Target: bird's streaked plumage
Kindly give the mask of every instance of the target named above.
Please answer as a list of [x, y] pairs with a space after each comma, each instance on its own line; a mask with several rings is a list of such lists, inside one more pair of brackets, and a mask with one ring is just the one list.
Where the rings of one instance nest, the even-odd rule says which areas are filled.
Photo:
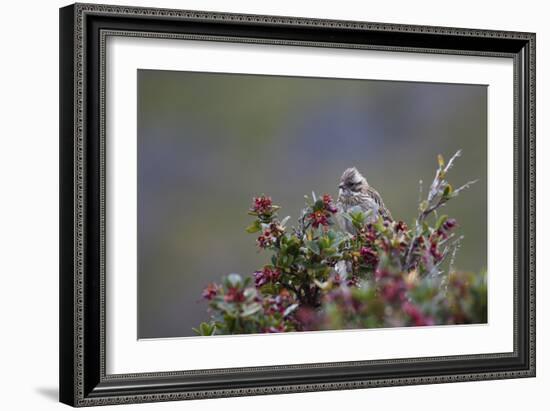
[[339, 192], [337, 205], [342, 211], [347, 212], [351, 211], [356, 208], [368, 215], [368, 219], [372, 221], [376, 219], [380, 216], [387, 220], [393, 220], [390, 212], [385, 205], [379, 193], [374, 188], [370, 186], [365, 178], [354, 166], [345, 170], [340, 180], [339, 187]]

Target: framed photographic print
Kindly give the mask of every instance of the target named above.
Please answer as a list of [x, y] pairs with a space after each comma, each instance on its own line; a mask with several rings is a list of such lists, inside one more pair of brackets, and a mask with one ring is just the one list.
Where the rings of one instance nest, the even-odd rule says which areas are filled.
[[82, 406], [525, 377], [535, 376], [535, 34], [529, 33], [82, 4], [60, 9], [60, 193], [61, 215], [60, 324], [60, 400], [66, 404]]

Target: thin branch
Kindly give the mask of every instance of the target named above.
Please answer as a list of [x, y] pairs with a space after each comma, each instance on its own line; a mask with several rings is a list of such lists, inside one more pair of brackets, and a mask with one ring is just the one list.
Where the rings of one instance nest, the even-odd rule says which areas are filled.
[[[442, 207], [452, 198], [456, 196], [462, 191], [468, 188], [473, 184], [477, 182], [477, 180], [470, 181], [453, 191], [445, 179], [446, 176], [453, 166], [455, 162], [462, 154], [462, 150], [458, 150], [449, 160], [445, 166], [443, 157], [438, 157], [439, 166], [436, 170], [435, 176], [431, 184], [426, 200], [420, 203], [420, 211], [415, 222], [415, 234], [412, 238], [405, 257], [405, 267], [408, 271], [412, 267], [413, 251], [422, 232], [422, 226], [424, 222], [432, 213], [436, 214], [438, 209]], [[420, 187], [420, 193], [422, 193], [422, 181]]]
[[459, 236], [456, 240], [452, 242], [451, 246], [453, 247], [453, 250], [449, 264], [449, 275], [453, 270], [454, 272], [454, 265], [457, 253], [460, 248], [462, 240], [463, 240], [464, 236]]
[[447, 164], [447, 165], [444, 170], [445, 174], [451, 169], [453, 165], [455, 160], [462, 155], [462, 151], [460, 148], [451, 158]]
[[462, 191], [466, 189], [469, 189], [471, 186], [479, 181], [478, 179], [474, 180], [469, 181], [461, 186], [455, 190], [454, 189], [453, 195], [456, 195]]

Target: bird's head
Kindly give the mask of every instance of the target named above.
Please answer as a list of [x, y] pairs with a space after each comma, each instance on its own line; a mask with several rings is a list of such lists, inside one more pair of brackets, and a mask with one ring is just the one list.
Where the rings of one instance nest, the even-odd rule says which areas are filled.
[[341, 177], [339, 184], [339, 197], [350, 197], [355, 195], [361, 192], [365, 188], [369, 186], [366, 180], [356, 168], [352, 167], [345, 170]]

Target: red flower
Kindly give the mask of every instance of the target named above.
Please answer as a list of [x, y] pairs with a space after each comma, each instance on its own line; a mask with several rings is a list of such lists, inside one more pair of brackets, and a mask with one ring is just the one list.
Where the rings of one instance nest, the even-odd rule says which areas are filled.
[[370, 231], [368, 233], [367, 231], [366, 237], [365, 235], [366, 240], [370, 241], [373, 244], [376, 239], [376, 234], [374, 232]]
[[271, 214], [273, 211], [273, 206], [272, 201], [270, 197], [262, 196], [260, 197], [254, 197], [253, 202], [252, 211], [260, 215]]
[[322, 198], [322, 204], [318, 202], [314, 205], [313, 211], [306, 216], [306, 219], [312, 224], [313, 228], [317, 228], [320, 226], [326, 226], [330, 225], [330, 220], [331, 214], [338, 212], [337, 208], [333, 205], [333, 201], [331, 196], [325, 193]]
[[219, 286], [217, 284], [213, 283], [209, 283], [207, 287], [203, 290], [202, 295], [203, 298], [207, 300], [212, 300], [217, 294], [219, 290]]
[[360, 250], [360, 254], [364, 259], [365, 263], [368, 264], [375, 266], [378, 264], [378, 254], [372, 248], [368, 247], [362, 247]]
[[270, 235], [271, 235], [277, 238], [279, 237], [283, 234], [285, 230], [283, 226], [282, 226], [277, 222], [273, 222], [275, 223], [271, 223], [269, 227]]
[[405, 232], [409, 231], [408, 230], [407, 224], [402, 221], [398, 221], [395, 225], [395, 232], [397, 233], [400, 231]]
[[[273, 240], [268, 231], [267, 230], [264, 234], [259, 236], [257, 240], [257, 243], [260, 248], [264, 249], [272, 245], [273, 244]], [[266, 234], [267, 232], [267, 236]]]
[[456, 224], [458, 224], [456, 220], [452, 218], [448, 218], [443, 225], [444, 230], [448, 230], [452, 229], [458, 225]]
[[322, 199], [324, 207], [325, 210], [330, 212], [334, 214], [335, 213], [338, 211], [336, 207], [334, 206], [332, 197], [328, 194], [324, 194], [322, 197]]
[[463, 279], [455, 275], [454, 274], [451, 278], [450, 283], [452, 287], [461, 297], [465, 297], [468, 291], [468, 282]]
[[434, 324], [434, 320], [430, 317], [424, 315], [421, 311], [419, 307], [407, 301], [403, 305], [403, 310], [411, 319], [416, 326], [425, 326]]
[[356, 276], [351, 276], [351, 277], [347, 279], [346, 284], [349, 287], [355, 287], [359, 286], [360, 282], [359, 278]]
[[375, 271], [375, 279], [378, 280], [391, 276], [391, 274], [388, 270], [384, 269], [380, 269], [378, 267]]
[[441, 260], [442, 256], [441, 252], [439, 251], [437, 242], [436, 242], [432, 240], [430, 242], [430, 253], [434, 259], [436, 261], [437, 261]]
[[406, 287], [405, 283], [401, 280], [394, 280], [396, 281], [391, 281], [385, 284], [382, 288], [382, 294], [383, 298], [387, 300], [392, 302], [397, 300], [402, 301], [405, 299]]
[[283, 288], [278, 295], [269, 297], [264, 299], [264, 312], [269, 315], [273, 315], [277, 313], [284, 314], [287, 308], [295, 302], [289, 291]]
[[437, 231], [437, 235], [443, 238], [443, 239], [447, 238], [449, 234], [448, 233], [458, 225], [457, 221], [454, 219], [450, 218], [445, 221]]
[[260, 287], [268, 283], [277, 281], [281, 275], [279, 269], [268, 267], [270, 266], [266, 266], [260, 271], [253, 272], [256, 287]]
[[234, 302], [239, 303], [244, 301], [245, 299], [243, 291], [236, 287], [229, 287], [224, 297], [224, 301], [227, 302]]
[[311, 223], [314, 228], [316, 228], [320, 225], [324, 226], [328, 226], [329, 224], [327, 213], [321, 210], [318, 210], [311, 213], [307, 216], [308, 219]]
[[298, 323], [301, 330], [308, 330], [315, 329], [318, 321], [319, 321], [318, 315], [315, 310], [309, 307], [305, 306], [300, 306], [295, 313], [295, 318]]

